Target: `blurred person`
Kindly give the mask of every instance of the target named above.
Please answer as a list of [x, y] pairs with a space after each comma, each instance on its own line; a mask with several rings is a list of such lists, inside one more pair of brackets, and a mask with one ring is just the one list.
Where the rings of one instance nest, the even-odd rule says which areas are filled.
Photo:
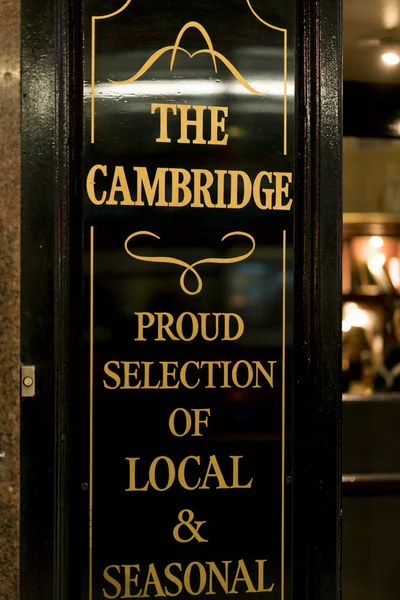
[[396, 307], [394, 311], [392, 319], [394, 339], [393, 343], [389, 345], [385, 353], [383, 361], [379, 368], [375, 378], [374, 387], [376, 391], [400, 392], [400, 307]]
[[369, 379], [371, 370], [371, 351], [365, 330], [361, 327], [353, 327], [343, 336], [342, 383], [342, 393], [364, 392], [370, 385]]

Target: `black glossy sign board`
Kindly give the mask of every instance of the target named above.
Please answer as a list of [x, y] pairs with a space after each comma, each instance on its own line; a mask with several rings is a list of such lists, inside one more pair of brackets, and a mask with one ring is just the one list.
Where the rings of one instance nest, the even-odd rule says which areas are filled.
[[290, 426], [286, 440], [286, 407], [291, 401], [293, 318], [293, 177], [294, 7], [290, 3], [268, 7], [267, 3], [228, 0], [210, 3], [175, 2], [165, 6], [147, 1], [84, 3], [86, 51], [85, 60], [84, 219], [86, 295], [90, 321], [85, 323], [88, 379], [90, 466], [88, 526], [90, 521], [88, 598], [175, 597], [254, 594], [284, 600], [286, 583], [290, 594], [290, 546], [284, 536], [290, 529], [290, 498], [285, 477], [290, 477]]
[[[339, 591], [339, 349], [340, 125], [339, 78], [322, 85], [316, 74], [318, 27], [322, 6], [265, 0], [174, 1], [142, 0], [94, 0], [44, 7], [41, 14], [26, 0], [23, 10], [23, 67], [22, 282], [22, 363], [36, 366], [36, 397], [22, 400], [21, 599], [96, 600], [107, 598], [255, 597], [276, 600], [295, 598], [336, 598]], [[324, 29], [337, 34], [339, 12], [332, 8]], [[331, 73], [339, 72], [338, 53], [330, 58]], [[43, 36], [32, 42], [32, 31], [40, 22]], [[325, 145], [324, 120], [330, 129], [330, 142]], [[53, 37], [57, 43], [52, 51], [45, 44]], [[318, 102], [330, 91], [330, 103]]]

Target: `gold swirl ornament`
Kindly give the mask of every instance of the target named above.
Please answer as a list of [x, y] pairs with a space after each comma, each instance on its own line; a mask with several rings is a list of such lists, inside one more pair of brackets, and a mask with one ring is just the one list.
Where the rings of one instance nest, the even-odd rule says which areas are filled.
[[[150, 236], [159, 240], [162, 239], [156, 234], [149, 231], [139, 231], [131, 234], [126, 240], [124, 246], [127, 253], [134, 259], [145, 262], [158, 263], [165, 263], [178, 265], [184, 269], [180, 278], [180, 285], [183, 291], [189, 295], [195, 295], [201, 292], [203, 285], [203, 280], [195, 268], [203, 264], [230, 264], [244, 261], [252, 255], [256, 247], [256, 243], [253, 237], [246, 232], [236, 231], [229, 233], [222, 237], [222, 242], [233, 236], [241, 236], [250, 240], [252, 245], [250, 250], [246, 253], [236, 257], [222, 258], [205, 258], [190, 264], [180, 259], [166, 256], [143, 256], [133, 253], [128, 247], [131, 240], [139, 236]], [[192, 273], [197, 281], [197, 287], [194, 291], [189, 290], [185, 282], [186, 277], [188, 273]]]

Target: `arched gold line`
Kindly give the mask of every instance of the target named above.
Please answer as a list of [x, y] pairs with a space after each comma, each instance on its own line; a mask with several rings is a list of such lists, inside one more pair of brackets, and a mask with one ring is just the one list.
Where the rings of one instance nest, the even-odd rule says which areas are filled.
[[[162, 55], [168, 51], [174, 50], [175, 46], [168, 46], [158, 50], [154, 53], [150, 57], [143, 65], [136, 74], [129, 78], [125, 80], [121, 81], [116, 81], [109, 79], [107, 80], [111, 83], [118, 84], [127, 84], [137, 80], [138, 79], [147, 72], [147, 71]], [[186, 53], [189, 57], [193, 57], [186, 49], [179, 47], [176, 49]]]
[[98, 16], [92, 17], [95, 19], [107, 19], [115, 16], [120, 13], [124, 11], [131, 2], [133, 0], [127, 0], [123, 6], [112, 13], [105, 15]]
[[263, 23], [263, 24], [272, 29], [283, 32], [288, 30], [275, 26], [263, 20], [256, 12], [252, 6], [250, 2], [250, 0], [246, 0], [247, 3], [251, 11], [257, 19]]
[[266, 93], [260, 92], [254, 89], [240, 73], [234, 66], [225, 56], [218, 52], [215, 52], [215, 56], [219, 58], [226, 66], [231, 72], [238, 81], [247, 89], [251, 92], [257, 95], [263, 95]]
[[92, 16], [91, 25], [92, 23], [91, 38], [91, 143], [94, 143], [95, 139], [95, 49], [96, 43], [95, 39], [96, 33], [96, 20], [102, 20], [110, 18], [115, 16], [124, 11], [128, 6], [131, 2], [131, 0], [127, 0], [123, 6], [117, 10], [112, 13], [106, 15], [96, 16]]
[[175, 48], [175, 46], [167, 46], [156, 51], [143, 65], [136, 74], [125, 80], [119, 81], [108, 79], [109, 82], [115, 84], [126, 84], [134, 82], [147, 72], [147, 71], [162, 55], [168, 51], [180, 50], [192, 58], [200, 54], [210, 54], [215, 62], [215, 58], [221, 60], [239, 82], [249, 91], [257, 95], [264, 95], [268, 92], [263, 92], [255, 90], [227, 58], [216, 50], [202, 49], [192, 53], [181, 47]]
[[186, 23], [181, 29], [176, 39], [171, 59], [170, 67], [170, 71], [172, 71], [176, 55], [177, 47], [178, 49], [180, 41], [182, 38], [184, 33], [190, 28], [194, 28], [198, 30], [203, 36], [206, 42], [211, 55], [212, 55], [215, 72], [217, 73], [217, 66], [214, 54], [214, 50], [211, 38], [205, 28], [200, 23], [193, 21]]
[[282, 32], [284, 35], [284, 155], [287, 156], [287, 29], [278, 27], [271, 24], [261, 18], [254, 9], [251, 4], [250, 0], [246, 0], [248, 6], [253, 15], [262, 23], [266, 26], [272, 29]]

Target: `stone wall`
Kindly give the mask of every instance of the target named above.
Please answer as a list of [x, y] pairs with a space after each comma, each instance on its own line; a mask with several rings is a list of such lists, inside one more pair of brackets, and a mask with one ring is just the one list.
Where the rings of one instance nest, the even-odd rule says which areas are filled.
[[18, 600], [19, 562], [19, 369], [20, 356], [19, 347], [20, 232], [19, 228], [20, 216], [20, 174], [19, 170], [20, 156], [20, 5], [18, 0], [0, 0], [0, 207], [0, 598], [6, 600]]

